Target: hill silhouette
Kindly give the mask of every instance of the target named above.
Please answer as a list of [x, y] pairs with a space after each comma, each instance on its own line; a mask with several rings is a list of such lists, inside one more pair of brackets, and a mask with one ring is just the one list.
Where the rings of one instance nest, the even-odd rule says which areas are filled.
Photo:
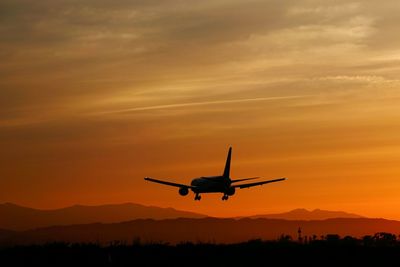
[[3, 240], [10, 237], [16, 233], [13, 231], [2, 229], [0, 229], [0, 240]]
[[59, 209], [47, 210], [42, 210], [24, 207], [10, 203], [0, 204], [0, 228], [19, 231], [24, 230], [47, 227], [57, 225], [89, 224], [98, 222], [105, 223], [110, 223], [126, 221], [137, 219], [166, 219], [183, 217], [188, 218], [201, 218], [207, 216], [197, 213], [177, 210], [172, 208], [163, 208], [132, 203], [92, 206], [75, 205], [73, 206]]
[[0, 244], [24, 244], [56, 242], [87, 243], [87, 242], [106, 243], [118, 240], [129, 243], [136, 239], [145, 242], [168, 242], [172, 243], [187, 242], [209, 242], [226, 243], [241, 242], [251, 239], [275, 240], [283, 234], [297, 238], [297, 228], [301, 227], [303, 236], [311, 237], [332, 234], [337, 234], [341, 236], [348, 236], [361, 237], [379, 232], [390, 232], [398, 235], [400, 231], [400, 222], [381, 219], [374, 219], [356, 218], [304, 221], [273, 219], [235, 219], [205, 218], [197, 219], [180, 218], [163, 220], [141, 219], [121, 223], [105, 224], [98, 223], [81, 225], [58, 226], [18, 232], [10, 237], [0, 240]]
[[365, 218], [365, 217], [355, 214], [345, 212], [341, 211], [332, 211], [317, 209], [310, 211], [303, 209], [296, 209], [291, 211], [283, 213], [274, 214], [270, 214], [256, 215], [250, 216], [247, 218], [267, 218], [274, 219], [297, 220], [323, 220], [335, 218]]

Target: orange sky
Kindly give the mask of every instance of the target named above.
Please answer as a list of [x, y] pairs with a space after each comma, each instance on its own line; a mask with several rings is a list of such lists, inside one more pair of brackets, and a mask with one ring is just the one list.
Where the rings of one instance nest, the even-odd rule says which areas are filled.
[[[400, 1], [330, 1], [163, 1], [52, 1], [4, 0], [0, 5], [0, 148], [0, 202], [10, 202], [38, 208], [55, 208], [75, 204], [95, 204], [131, 202], [196, 211], [216, 216], [230, 216], [287, 211], [296, 208], [343, 210], [368, 216], [400, 219], [400, 38], [398, 33]], [[289, 181], [239, 191], [227, 202], [222, 202], [219, 194], [205, 195], [200, 202], [193, 201], [193, 196], [180, 197], [176, 189], [144, 182], [143, 176], [166, 178], [188, 184], [192, 177], [222, 173], [227, 150], [231, 144], [233, 148], [232, 176], [237, 177], [261, 176], [265, 178], [288, 177]]]

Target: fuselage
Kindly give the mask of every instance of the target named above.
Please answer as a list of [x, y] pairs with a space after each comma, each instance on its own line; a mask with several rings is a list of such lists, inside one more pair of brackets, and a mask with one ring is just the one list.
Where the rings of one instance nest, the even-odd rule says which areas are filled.
[[193, 186], [192, 191], [195, 193], [225, 193], [229, 191], [231, 185], [231, 181], [229, 178], [222, 176], [206, 176], [204, 177], [194, 178], [191, 182], [191, 186]]

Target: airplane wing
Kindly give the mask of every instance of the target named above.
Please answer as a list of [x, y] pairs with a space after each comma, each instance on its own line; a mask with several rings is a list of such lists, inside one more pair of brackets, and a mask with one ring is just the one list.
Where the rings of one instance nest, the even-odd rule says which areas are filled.
[[234, 185], [232, 187], [237, 188], [244, 189], [242, 188], [247, 188], [255, 186], [257, 186], [269, 183], [277, 182], [282, 181], [287, 179], [285, 178], [280, 178], [278, 179], [270, 180], [258, 182], [244, 184]]
[[183, 188], [181, 187], [190, 188], [194, 188], [193, 186], [181, 184], [165, 181], [154, 179], [149, 177], [145, 177], [144, 180], [157, 183], [171, 186], [178, 187]]
[[250, 178], [243, 178], [231, 180], [231, 183], [234, 183], [243, 181], [257, 179], [262, 177], [252, 177]]

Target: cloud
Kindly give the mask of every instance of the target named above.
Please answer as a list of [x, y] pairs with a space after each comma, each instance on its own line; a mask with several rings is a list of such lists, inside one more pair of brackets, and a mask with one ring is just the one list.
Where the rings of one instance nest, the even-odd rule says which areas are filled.
[[[76, 103], [88, 106], [95, 100], [121, 98], [127, 95], [147, 94], [158, 106], [163, 98], [168, 103], [170, 95], [181, 94], [178, 83], [194, 89], [187, 90], [187, 100], [196, 102], [208, 93], [212, 100], [215, 86], [225, 85], [222, 91], [229, 95], [237, 85], [246, 84], [242, 94], [254, 90], [249, 84], [255, 81], [264, 86], [267, 97], [279, 82], [281, 90], [289, 82], [295, 83], [310, 78], [344, 76], [352, 77], [393, 76], [399, 66], [393, 66], [389, 73], [375, 67], [374, 58], [381, 58], [381, 65], [395, 58], [397, 51], [389, 49], [387, 45], [396, 46], [397, 1], [390, 1], [378, 6], [375, 1], [310, 1], [302, 2], [287, 0], [274, 3], [267, 1], [168, 1], [120, 1], [113, 3], [106, 1], [52, 1], [4, 0], [0, 5], [1, 20], [0, 29], [1, 47], [0, 83], [2, 87], [1, 111], [11, 119], [29, 115], [30, 110], [34, 113], [45, 113], [46, 106], [51, 109], [62, 107], [70, 113], [84, 108]], [[363, 65], [369, 65], [370, 69], [359, 69]], [[301, 94], [308, 90], [298, 88]], [[82, 99], [93, 99], [85, 103]]]
[[201, 102], [179, 103], [175, 104], [159, 105], [139, 107], [133, 108], [129, 108], [120, 110], [116, 110], [108, 111], [97, 113], [97, 115], [115, 113], [126, 113], [138, 111], [154, 110], [161, 109], [168, 109], [181, 108], [198, 106], [213, 105], [219, 105], [237, 103], [251, 102], [264, 101], [285, 100], [290, 99], [294, 99], [308, 97], [310, 96], [300, 95], [302, 96], [293, 96], [271, 97], [265, 97], [241, 99], [217, 100], [213, 101]]

